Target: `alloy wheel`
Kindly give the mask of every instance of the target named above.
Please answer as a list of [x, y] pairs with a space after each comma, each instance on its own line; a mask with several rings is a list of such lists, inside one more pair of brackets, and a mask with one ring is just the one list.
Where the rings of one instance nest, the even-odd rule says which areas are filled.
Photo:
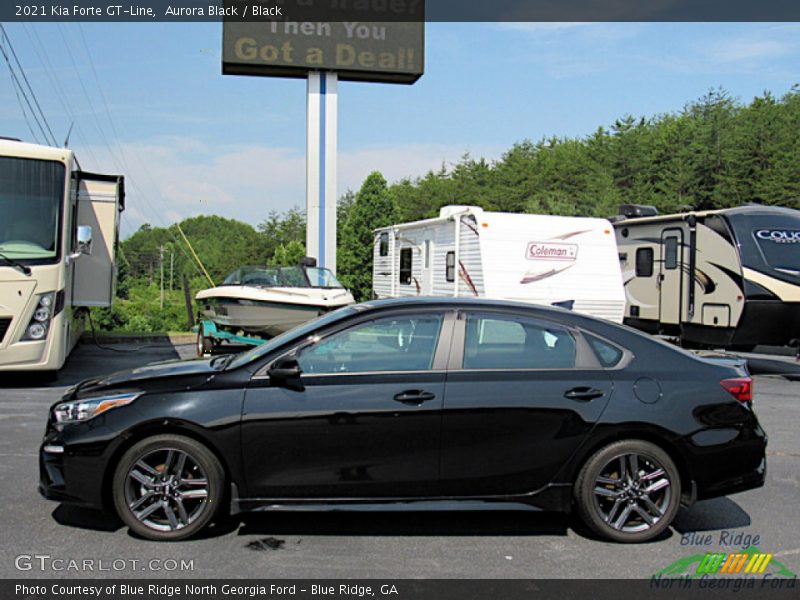
[[161, 448], [149, 452], [138, 459], [129, 469], [125, 483], [125, 501], [133, 517], [147, 527], [157, 531], [174, 531], [184, 528], [198, 519], [207, 508], [207, 501], [209, 497], [209, 480], [200, 463], [187, 452], [172, 448]]
[[636, 453], [625, 453], [612, 458], [600, 471], [595, 480], [593, 493], [596, 508], [604, 522], [615, 530], [627, 533], [635, 533], [649, 530], [662, 520], [670, 505], [673, 484], [666, 470], [655, 458]]

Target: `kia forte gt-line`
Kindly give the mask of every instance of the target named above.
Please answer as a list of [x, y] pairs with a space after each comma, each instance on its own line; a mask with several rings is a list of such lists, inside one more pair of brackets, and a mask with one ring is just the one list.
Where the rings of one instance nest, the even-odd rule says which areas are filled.
[[764, 483], [766, 438], [753, 410], [752, 381], [741, 363], [704, 359], [628, 328], [561, 309], [479, 299], [421, 298], [375, 301], [339, 309], [242, 354], [156, 364], [81, 382], [51, 408], [40, 455], [40, 492], [49, 499], [116, 511], [133, 532], [156, 541], [188, 538], [232, 506], [239, 511], [298, 505], [350, 508], [422, 501], [426, 507], [474, 507], [476, 502], [508, 508], [510, 503], [552, 511], [575, 511], [595, 534], [619, 542], [640, 542], [657, 536], [669, 526], [681, 504], [758, 487]]

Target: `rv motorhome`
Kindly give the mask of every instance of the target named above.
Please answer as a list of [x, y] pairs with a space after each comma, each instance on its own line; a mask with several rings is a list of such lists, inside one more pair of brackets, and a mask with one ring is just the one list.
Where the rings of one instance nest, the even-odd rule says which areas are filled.
[[618, 322], [622, 321], [625, 298], [612, 224], [605, 219], [488, 212], [473, 206], [445, 206], [437, 218], [390, 226], [376, 230], [374, 239], [373, 292], [377, 298], [408, 296], [475, 296], [570, 307], [575, 311]]
[[55, 371], [61, 367], [83, 331], [85, 307], [111, 305], [116, 283], [115, 256], [118, 239], [119, 214], [124, 209], [124, 182], [121, 176], [101, 175], [79, 172], [72, 150], [24, 143], [14, 140], [0, 139], [0, 371], [44, 370]]
[[800, 211], [781, 207], [748, 205], [735, 208], [659, 216], [653, 209], [647, 217], [639, 210], [624, 210], [649, 207], [623, 207], [622, 213], [634, 214], [634, 218], [622, 218], [614, 223], [624, 277], [627, 300], [625, 323], [649, 332], [680, 336], [682, 343], [749, 350], [757, 344], [777, 345], [796, 344], [800, 336]]

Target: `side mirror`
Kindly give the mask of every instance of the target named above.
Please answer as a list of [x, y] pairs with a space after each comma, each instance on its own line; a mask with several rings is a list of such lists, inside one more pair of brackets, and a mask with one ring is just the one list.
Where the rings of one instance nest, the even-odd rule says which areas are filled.
[[85, 255], [91, 255], [92, 251], [92, 226], [82, 225], [77, 227], [77, 245], [76, 250], [78, 254]]
[[271, 367], [267, 373], [273, 383], [277, 385], [288, 387], [291, 389], [297, 389], [300, 385], [299, 379], [302, 373], [302, 370], [295, 356], [288, 356], [278, 359]]

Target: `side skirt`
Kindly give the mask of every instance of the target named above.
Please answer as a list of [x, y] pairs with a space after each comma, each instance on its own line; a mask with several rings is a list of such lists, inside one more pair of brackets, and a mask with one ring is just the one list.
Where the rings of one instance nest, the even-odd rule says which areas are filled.
[[284, 511], [423, 511], [461, 510], [465, 511], [488, 510], [523, 510], [565, 512], [571, 511], [572, 484], [551, 484], [529, 495], [511, 496], [418, 498], [232, 498], [231, 508], [234, 514], [239, 512]]

